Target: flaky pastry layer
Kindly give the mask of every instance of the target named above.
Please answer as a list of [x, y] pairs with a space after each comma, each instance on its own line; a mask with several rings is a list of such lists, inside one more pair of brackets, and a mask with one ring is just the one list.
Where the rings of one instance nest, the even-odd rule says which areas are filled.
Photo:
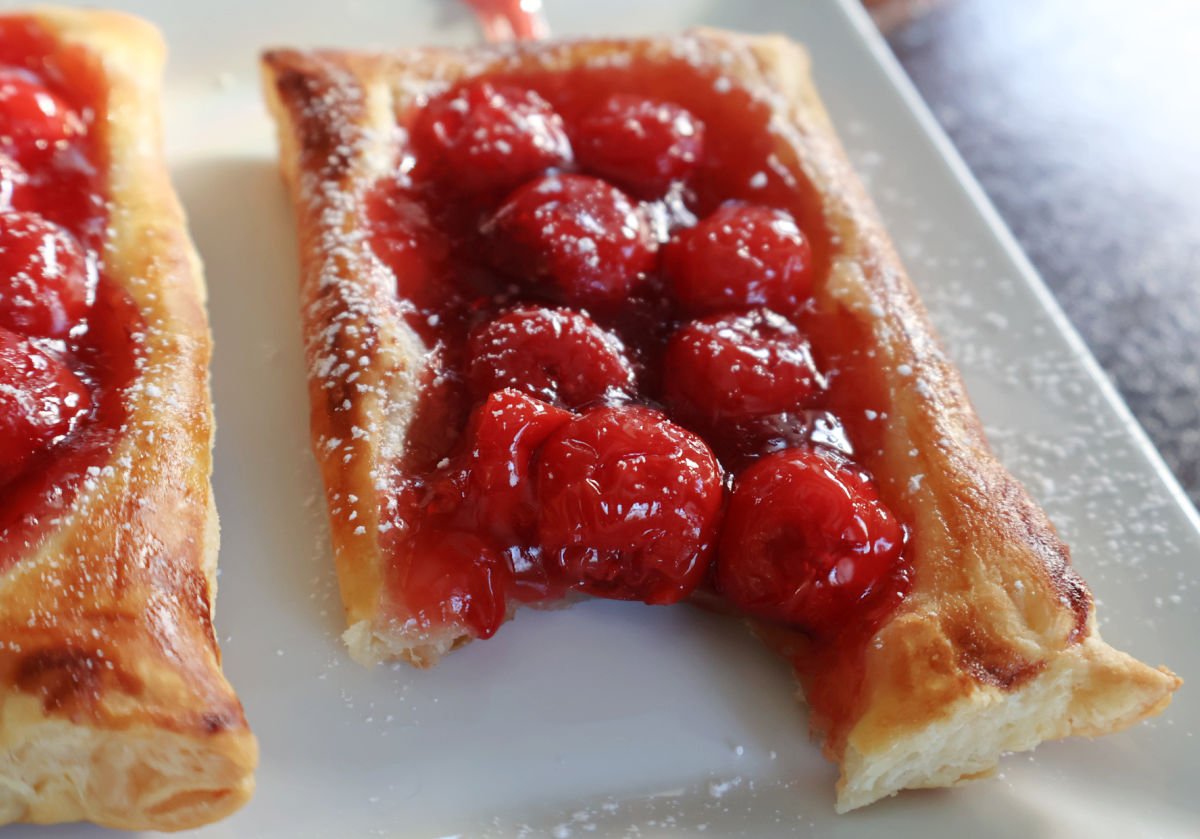
[[403, 451], [427, 350], [400, 321], [395, 279], [365, 246], [364, 190], [395, 166], [397, 116], [466, 76], [526, 71], [562, 71], [590, 65], [689, 65], [700, 82], [738, 86], [772, 111], [771, 130], [778, 160], [816, 187], [834, 247], [831, 270], [816, 292], [817, 309], [840, 317], [858, 337], [836, 388], [879, 393], [879, 444], [855, 455], [878, 478], [884, 500], [911, 528], [912, 588], [897, 610], [873, 631], [821, 648], [798, 632], [757, 624], [755, 631], [793, 662], [828, 757], [841, 765], [837, 809], [850, 810], [906, 788], [950, 785], [987, 773], [1005, 751], [1027, 749], [1046, 739], [1111, 732], [1164, 709], [1180, 680], [1166, 669], [1152, 669], [1099, 640], [1091, 597], [1046, 516], [992, 454], [957, 371], [944, 355], [919, 299], [845, 155], [810, 79], [807, 54], [783, 37], [751, 37], [704, 29], [676, 37], [450, 50], [427, 49], [381, 54], [273, 51], [264, 58], [267, 97], [280, 128], [283, 171], [295, 198], [303, 268], [301, 290], [312, 399], [313, 443], [326, 483], [339, 576], [350, 627], [345, 636], [355, 657], [367, 662], [395, 656], [425, 665], [471, 637], [461, 626], [429, 638], [398, 619], [385, 585], [386, 563], [379, 536], [381, 477]]
[[58, 822], [86, 820], [117, 828], [175, 830], [208, 823], [237, 809], [251, 796], [258, 749], [237, 697], [223, 675], [212, 623], [219, 528], [210, 483], [213, 426], [208, 371], [211, 349], [200, 264], [186, 232], [183, 212], [168, 180], [158, 111], [165, 50], [157, 30], [139, 19], [111, 12], [41, 9], [30, 15], [60, 44], [80, 46], [95, 59], [101, 80], [102, 119], [95, 124], [106, 156], [110, 225], [103, 256], [106, 275], [134, 300], [146, 328], [133, 337], [144, 361], [125, 394], [127, 422], [103, 464], [84, 480], [68, 510], [0, 578], [0, 821]]

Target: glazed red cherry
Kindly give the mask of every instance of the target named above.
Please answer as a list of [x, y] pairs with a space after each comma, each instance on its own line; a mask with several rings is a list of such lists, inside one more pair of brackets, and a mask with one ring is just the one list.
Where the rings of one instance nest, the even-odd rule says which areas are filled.
[[820, 446], [849, 457], [854, 453], [841, 420], [831, 412], [814, 408], [807, 408], [752, 417], [724, 425], [717, 431], [710, 431], [706, 439], [726, 467], [735, 472], [739, 472], [765, 455], [797, 447]]
[[454, 522], [462, 528], [485, 532], [506, 545], [531, 544], [535, 537], [537, 512], [532, 472], [535, 453], [551, 434], [570, 420], [572, 414], [515, 390], [502, 390], [492, 394], [473, 412], [468, 425], [461, 454], [450, 467], [459, 497], [453, 503], [462, 504], [454, 513]]
[[532, 181], [514, 192], [484, 226], [496, 265], [544, 296], [574, 305], [609, 306], [624, 301], [652, 268], [656, 246], [642, 212], [628, 196], [603, 180], [580, 175], [555, 175]]
[[539, 529], [545, 560], [569, 586], [595, 596], [660, 604], [676, 602], [688, 596], [704, 578], [709, 563], [723, 494], [720, 469], [713, 455], [701, 439], [669, 421], [662, 413], [643, 407], [601, 407], [563, 425], [544, 445], [537, 468], [537, 489], [541, 515]]
[[106, 221], [107, 213], [105, 196], [97, 188], [95, 169], [75, 147], [70, 153], [58, 155], [44, 165], [40, 164], [32, 165], [26, 169], [24, 183], [18, 183], [12, 198], [13, 209], [35, 213], [51, 223], [65, 227], [85, 249], [95, 252], [101, 251], [107, 234]]
[[765, 457], [739, 475], [725, 515], [716, 568], [716, 587], [734, 606], [752, 616], [796, 626], [817, 635], [830, 636], [862, 615], [865, 600], [887, 589], [905, 546], [905, 530], [881, 501], [869, 476], [840, 456], [811, 449], [792, 449]]
[[479, 400], [496, 391], [511, 387], [549, 403], [578, 409], [606, 398], [618, 398], [631, 392], [635, 385], [635, 374], [625, 356], [623, 344], [617, 336], [601, 328], [585, 314], [574, 310], [524, 306], [509, 311], [472, 332], [468, 342], [469, 361], [467, 371], [468, 382], [473, 396]]
[[787, 315], [795, 313], [808, 299], [813, 279], [811, 246], [790, 215], [784, 211], [741, 202], [728, 202], [692, 227], [680, 230], [664, 248], [662, 267], [675, 300], [688, 314], [699, 315], [764, 306]]
[[669, 341], [664, 358], [664, 395], [668, 404], [682, 416], [709, 427], [792, 410], [806, 406], [824, 387], [824, 380], [815, 367], [807, 339], [790, 321], [768, 310], [760, 309], [740, 315], [719, 316], [691, 322], [679, 328]]
[[398, 577], [396, 590], [404, 592], [404, 605], [419, 629], [433, 631], [449, 626], [466, 626], [479, 638], [490, 638], [502, 624], [506, 616], [507, 567], [490, 544], [476, 534], [462, 531], [421, 527], [405, 547], [403, 558], [394, 572]]
[[412, 139], [419, 166], [425, 165], [438, 180], [461, 192], [488, 193], [510, 190], [550, 167], [562, 166], [571, 160], [571, 147], [561, 118], [545, 100], [534, 91], [509, 85], [497, 85], [487, 81], [473, 81], [453, 89], [429, 102], [418, 115], [412, 129]]
[[14, 68], [0, 69], [0, 142], [7, 141], [21, 156], [33, 150], [41, 151], [52, 148], [55, 144], [83, 132], [83, 125], [76, 113], [29, 72]]
[[85, 315], [91, 290], [88, 262], [82, 248], [69, 232], [33, 213], [11, 211], [0, 213], [0, 326], [30, 335], [56, 337], [64, 336]]
[[676, 104], [625, 94], [614, 94], [583, 117], [574, 133], [576, 158], [584, 168], [646, 198], [660, 197], [672, 182], [683, 180], [697, 167], [703, 156], [704, 126], [693, 114]]
[[90, 409], [91, 401], [87, 388], [71, 370], [54, 356], [40, 349], [28, 340], [6, 329], [0, 328], [0, 481], [12, 478], [31, 457], [71, 431], [78, 420]]

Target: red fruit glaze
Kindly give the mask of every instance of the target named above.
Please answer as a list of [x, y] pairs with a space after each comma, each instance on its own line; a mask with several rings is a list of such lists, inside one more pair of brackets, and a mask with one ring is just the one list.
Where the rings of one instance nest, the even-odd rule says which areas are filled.
[[449, 91], [433, 100], [420, 111], [412, 127], [412, 144], [421, 164], [432, 177], [447, 188], [460, 192], [483, 193], [509, 190], [550, 167], [562, 166], [571, 160], [571, 147], [561, 118], [544, 99], [534, 91], [485, 81], [473, 81]]
[[826, 386], [823, 378], [816, 370], [807, 339], [790, 321], [772, 312], [760, 309], [740, 315], [716, 316], [682, 325], [670, 340], [664, 358], [666, 402], [680, 415], [707, 428], [717, 428], [723, 422], [735, 422], [810, 406]]
[[469, 360], [467, 373], [471, 394], [479, 401], [498, 389], [513, 388], [547, 402], [569, 408], [578, 408], [607, 399], [623, 399], [632, 393], [636, 384], [634, 371], [625, 357], [623, 345], [617, 336], [601, 328], [586, 314], [572, 310], [522, 306], [509, 311], [472, 332], [468, 341]]
[[534, 545], [537, 513], [532, 477], [534, 454], [548, 437], [572, 418], [571, 413], [514, 390], [501, 390], [490, 395], [473, 412], [466, 431], [463, 449], [443, 473], [444, 479], [436, 484], [434, 506], [448, 513], [457, 527], [485, 533], [504, 545]]
[[854, 453], [841, 419], [831, 411], [818, 408], [808, 408], [749, 417], [741, 420], [719, 423], [717, 428], [708, 432], [705, 437], [725, 466], [735, 473], [752, 464], [765, 455], [797, 447], [821, 446], [849, 457]]
[[752, 616], [799, 626], [818, 636], [831, 636], [860, 617], [863, 600], [884, 589], [897, 566], [905, 541], [905, 530], [882, 503], [870, 477], [844, 458], [810, 449], [792, 449], [762, 458], [738, 477], [727, 509], [716, 566], [716, 589], [739, 609]]
[[710, 558], [723, 494], [720, 468], [703, 440], [669, 421], [662, 413], [643, 407], [599, 407], [561, 427], [544, 445], [537, 469], [537, 493], [541, 509], [540, 534], [546, 560], [566, 584], [591, 595], [661, 604], [676, 602], [688, 596], [704, 578]]
[[7, 142], [21, 158], [31, 153], [50, 150], [57, 144], [83, 133], [85, 129], [80, 117], [58, 96], [29, 71], [15, 68], [1, 68], [0, 73], [0, 142]]
[[[550, 579], [539, 557], [534, 467], [540, 446], [555, 431], [571, 419], [570, 413], [510, 389], [492, 394], [473, 411], [457, 452], [443, 460], [426, 479], [402, 481], [392, 492], [388, 503], [398, 527], [389, 527], [383, 541], [399, 560], [394, 565], [406, 612], [456, 620], [455, 613], [439, 599], [454, 592], [427, 582], [417, 589], [406, 588], [405, 579], [436, 580], [439, 563], [445, 562], [459, 589], [479, 588], [478, 604], [499, 604], [494, 611], [489, 605], [483, 613], [504, 617], [503, 603], [539, 601], [564, 594], [564, 586]], [[473, 558], [469, 551], [425, 550], [430, 539], [456, 539], [459, 546], [481, 546]]]
[[78, 242], [67, 230], [31, 212], [0, 212], [0, 325], [28, 335], [62, 337], [84, 317], [92, 293], [93, 281], [87, 257]]
[[91, 398], [87, 388], [63, 361], [9, 330], [0, 328], [0, 483], [15, 475], [34, 454], [71, 432], [75, 425], [91, 409]]
[[490, 638], [503, 622], [506, 614], [506, 590], [508, 583], [506, 566], [487, 540], [471, 532], [422, 528], [411, 541], [407, 563], [397, 570], [396, 585], [403, 591], [409, 616], [423, 631], [456, 624], [465, 625], [479, 638]]
[[703, 156], [704, 126], [687, 110], [675, 104], [627, 94], [615, 94], [585, 115], [574, 133], [576, 155], [579, 163], [588, 172], [608, 179], [642, 197], [653, 198], [661, 196], [673, 182], [685, 180], [698, 166]]
[[664, 249], [662, 268], [668, 280], [673, 297], [684, 311], [696, 315], [764, 306], [789, 316], [797, 313], [810, 295], [813, 259], [809, 241], [788, 213], [763, 206], [729, 201], [693, 227], [679, 230]]
[[627, 195], [603, 180], [579, 175], [546, 176], [530, 182], [509, 196], [485, 226], [496, 265], [525, 284], [535, 294], [574, 305], [610, 307], [626, 299], [653, 266], [656, 245], [641, 211]]
[[372, 243], [377, 256], [393, 271], [397, 281], [396, 293], [401, 299], [424, 309], [431, 309], [443, 304], [446, 290], [440, 280], [439, 266], [445, 258], [445, 248], [425, 207], [410, 194], [393, 188], [380, 188], [373, 191], [368, 201], [368, 210], [373, 227]]

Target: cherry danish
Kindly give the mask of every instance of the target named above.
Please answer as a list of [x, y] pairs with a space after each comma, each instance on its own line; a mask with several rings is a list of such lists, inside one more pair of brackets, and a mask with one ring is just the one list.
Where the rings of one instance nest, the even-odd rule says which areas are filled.
[[1042, 511], [987, 449], [979, 423], [861, 186], [854, 177], [806, 71], [808, 56], [784, 38], [699, 30], [684, 35], [369, 55], [285, 50], [267, 54], [268, 95], [283, 132], [284, 166], [300, 224], [314, 450], [325, 481], [351, 654], [366, 663], [400, 658], [425, 667], [472, 638], [489, 637], [521, 605], [555, 605], [575, 594], [658, 603], [688, 599], [738, 614], [794, 667], [826, 754], [841, 765], [837, 807], [850, 810], [905, 788], [949, 785], [985, 773], [1003, 753], [1051, 737], [1112, 731], [1161, 710], [1179, 681], [1105, 645], [1094, 631], [1091, 598]]

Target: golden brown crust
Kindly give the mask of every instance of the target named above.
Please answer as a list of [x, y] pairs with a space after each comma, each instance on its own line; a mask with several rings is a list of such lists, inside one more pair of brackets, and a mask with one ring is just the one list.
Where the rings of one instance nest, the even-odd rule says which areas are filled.
[[138, 341], [146, 362], [126, 392], [127, 423], [103, 465], [88, 477], [60, 522], [0, 577], [0, 739], [0, 822], [89, 820], [118, 828], [172, 830], [204, 824], [232, 812], [251, 796], [257, 748], [235, 694], [223, 676], [212, 624], [218, 531], [210, 484], [212, 423], [207, 371], [211, 350], [200, 265], [186, 232], [183, 212], [168, 181], [157, 108], [165, 52], [158, 32], [142, 20], [115, 13], [42, 9], [33, 16], [61, 43], [81, 46], [94, 56], [104, 81], [105, 119], [98, 125], [109, 160], [110, 231], [104, 254], [107, 275], [135, 301], [146, 327]]
[[[838, 809], [851, 809], [908, 787], [952, 784], [987, 772], [1004, 751], [1031, 748], [1045, 738], [1111, 732], [1163, 709], [1180, 681], [1168, 671], [1148, 667], [1102, 643], [1097, 633], [1090, 594], [1071, 567], [1068, 552], [1044, 514], [992, 454], [956, 370], [944, 355], [920, 302], [844, 153], [809, 78], [807, 54], [789, 40], [703, 30], [676, 37], [456, 50], [412, 50], [390, 55], [277, 51], [265, 56], [267, 94], [280, 125], [284, 169], [296, 199], [304, 263], [303, 296], [313, 398], [314, 443], [329, 488], [335, 547], [351, 630], [348, 639], [361, 658], [400, 654], [424, 662], [463, 639], [455, 636], [416, 651], [402, 630], [381, 620], [383, 567], [369, 477], [385, 452], [401, 452], [423, 347], [393, 325], [394, 283], [362, 248], [342, 247], [362, 226], [361, 190], [395, 164], [388, 151], [397, 113], [467, 75], [532, 70], [559, 70], [604, 62], [688, 63], [704, 81], [719, 75], [771, 109], [776, 156], [816, 188], [835, 247], [829, 276], [817, 291], [817, 306], [854, 338], [832, 349], [844, 394], [872, 393], [881, 419], [873, 440], [856, 454], [878, 478], [885, 501], [911, 526], [912, 589], [885, 623], [835, 646], [816, 647], [799, 633], [762, 625], [755, 630], [794, 662], [828, 755], [842, 765]], [[368, 402], [330, 371], [360, 359], [374, 378], [392, 375], [381, 402]], [[349, 494], [368, 500], [351, 521], [344, 500]], [[329, 441], [354, 440], [347, 459]], [[346, 319], [362, 331], [348, 335], [334, 323]]]
[[418, 379], [426, 349], [399, 317], [393, 280], [364, 247], [345, 246], [367, 228], [362, 191], [390, 166], [387, 128], [393, 121], [386, 90], [356, 84], [348, 67], [314, 56], [290, 53], [268, 56], [267, 100], [280, 123], [284, 173], [295, 197], [302, 266], [301, 301], [311, 404], [312, 445], [324, 478], [338, 575], [348, 626], [345, 639], [355, 657], [366, 664], [401, 656], [418, 665], [428, 664], [467, 639], [465, 630], [451, 629], [432, 639], [390, 619], [386, 605], [380, 507], [390, 465], [400, 456], [416, 403]]

